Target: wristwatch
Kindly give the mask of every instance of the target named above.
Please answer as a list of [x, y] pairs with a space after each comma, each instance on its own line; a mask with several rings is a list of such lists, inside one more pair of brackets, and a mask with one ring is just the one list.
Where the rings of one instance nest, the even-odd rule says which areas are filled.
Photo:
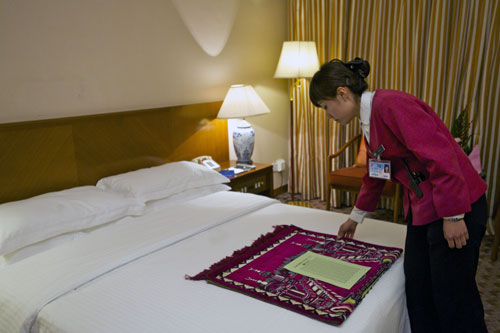
[[444, 218], [442, 219], [448, 221], [453, 222], [457, 222], [463, 219], [463, 217], [446, 217], [448, 218]]

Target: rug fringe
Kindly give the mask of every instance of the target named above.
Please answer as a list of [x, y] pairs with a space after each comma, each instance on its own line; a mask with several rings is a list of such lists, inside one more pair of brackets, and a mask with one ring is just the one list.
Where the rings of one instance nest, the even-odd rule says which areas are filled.
[[194, 276], [185, 275], [185, 280], [207, 280], [209, 277], [209, 275], [213, 275], [222, 270], [226, 267], [231, 266], [241, 261], [242, 257], [246, 254], [248, 255], [248, 250], [253, 250], [259, 246], [265, 243], [276, 236], [284, 230], [288, 230], [293, 225], [275, 225], [273, 231], [262, 235], [257, 239], [249, 246], [247, 246], [238, 250], [234, 251], [232, 255], [224, 258], [210, 266], [208, 269], [206, 269]]

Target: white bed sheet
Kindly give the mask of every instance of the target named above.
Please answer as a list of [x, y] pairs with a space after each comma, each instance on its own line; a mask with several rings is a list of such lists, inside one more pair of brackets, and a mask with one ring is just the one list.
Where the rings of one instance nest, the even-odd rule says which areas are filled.
[[[38, 314], [34, 331], [51, 332], [223, 332], [231, 331], [250, 332], [270, 332], [274, 331], [295, 332], [313, 331], [318, 332], [402, 332], [409, 331], [405, 302], [402, 259], [398, 260], [382, 277], [343, 325], [339, 327], [334, 327], [288, 310], [200, 281], [189, 281], [184, 279], [184, 274], [195, 274], [239, 248], [248, 245], [262, 234], [272, 231], [272, 226], [279, 224], [294, 224], [300, 227], [321, 232], [336, 234], [339, 225], [346, 219], [346, 215], [281, 204], [261, 197], [230, 192], [221, 192], [211, 195], [157, 211], [111, 230], [79, 240], [74, 244], [84, 247], [87, 240], [96, 248], [113, 244], [119, 244], [121, 254], [128, 252], [123, 245], [134, 240], [129, 238], [125, 244], [120, 237], [129, 236], [144, 228], [150, 231], [153, 226], [158, 229], [143, 239], [156, 238], [161, 249], [128, 264], [119, 264], [117, 268], [104, 275], [91, 278], [89, 272], [81, 273], [91, 279], [89, 283], [69, 283], [70, 292], [57, 292], [63, 295], [43, 306]], [[405, 231], [403, 226], [368, 219], [357, 231], [357, 239], [382, 245], [403, 247]], [[37, 257], [47, 262], [64, 260], [65, 249], [61, 247], [26, 260], [20, 268], [16, 268], [21, 275], [33, 265], [36, 270]], [[103, 258], [110, 258], [113, 251], [102, 253]], [[0, 323], [6, 323], [8, 319], [0, 317]], [[76, 256], [71, 254], [67, 261], [72, 261]], [[107, 262], [101, 258], [94, 259], [99, 262]], [[81, 259], [92, 260], [83, 255]], [[107, 241], [105, 236], [114, 238]], [[251, 206], [245, 205], [248, 199]], [[72, 248], [72, 244], [63, 246]]]

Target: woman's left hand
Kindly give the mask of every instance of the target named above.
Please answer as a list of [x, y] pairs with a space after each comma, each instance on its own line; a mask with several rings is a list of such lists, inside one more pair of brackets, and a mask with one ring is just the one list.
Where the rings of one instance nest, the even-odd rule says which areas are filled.
[[455, 248], [455, 247], [459, 249], [466, 245], [467, 241], [469, 237], [468, 231], [464, 220], [463, 219], [459, 221], [451, 221], [443, 220], [443, 230], [444, 236], [447, 241], [450, 248]]

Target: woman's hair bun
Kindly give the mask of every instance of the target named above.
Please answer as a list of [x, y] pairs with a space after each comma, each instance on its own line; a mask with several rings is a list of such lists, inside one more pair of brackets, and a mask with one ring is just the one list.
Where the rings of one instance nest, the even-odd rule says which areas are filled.
[[369, 74], [370, 71], [370, 67], [369, 62], [361, 58], [357, 57], [355, 59], [345, 63], [345, 66], [349, 68], [352, 72], [358, 75], [362, 78], [366, 78]]
[[338, 87], [346, 87], [359, 98], [365, 90], [369, 88], [365, 79], [368, 75], [370, 71], [370, 66], [368, 62], [360, 58], [356, 58], [348, 63], [338, 59], [337, 58], [323, 64], [318, 72], [316, 72], [311, 80], [309, 94], [311, 102], [318, 107], [322, 106], [318, 103], [323, 100], [331, 100], [336, 98]]

